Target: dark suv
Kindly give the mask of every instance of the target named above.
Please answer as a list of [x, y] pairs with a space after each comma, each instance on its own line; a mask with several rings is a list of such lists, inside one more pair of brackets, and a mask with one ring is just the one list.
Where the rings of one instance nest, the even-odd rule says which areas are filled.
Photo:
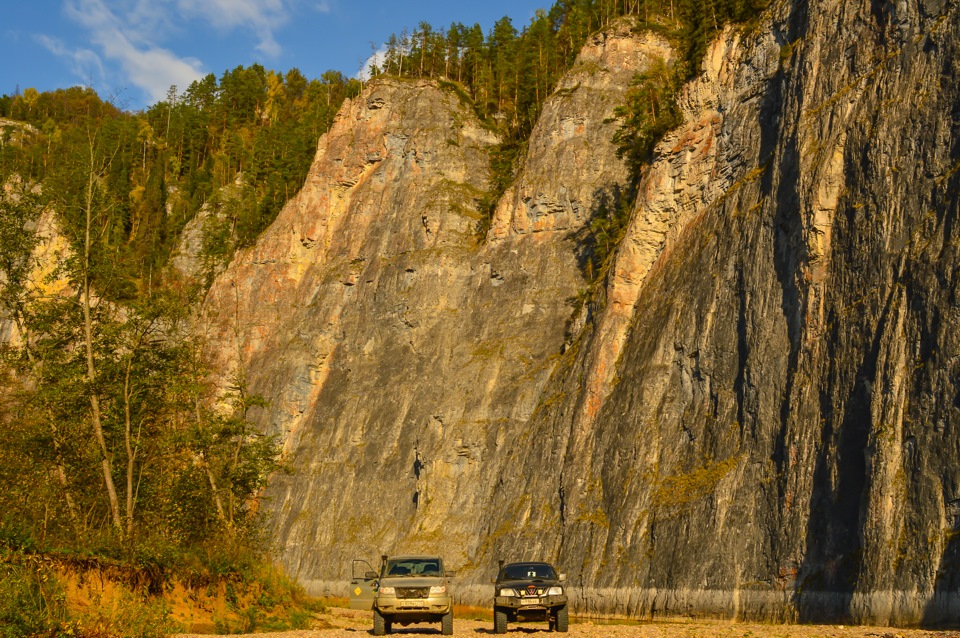
[[498, 575], [495, 580], [494, 615], [494, 633], [505, 633], [509, 622], [547, 621], [550, 631], [568, 632], [568, 601], [564, 587], [565, 575], [557, 573], [553, 566], [544, 562], [521, 562], [505, 564], [501, 561]]

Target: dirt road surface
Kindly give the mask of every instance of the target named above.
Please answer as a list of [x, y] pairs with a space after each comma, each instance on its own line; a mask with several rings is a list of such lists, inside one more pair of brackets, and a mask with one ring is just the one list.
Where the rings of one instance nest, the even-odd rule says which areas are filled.
[[[611, 624], [572, 620], [568, 634], [569, 638], [845, 638], [960, 638], [960, 632], [859, 626], [819, 625], [780, 625], [686, 620]], [[316, 619], [316, 628], [283, 632], [248, 634], [250, 638], [363, 638], [372, 634], [372, 613], [334, 608]], [[463, 638], [479, 638], [493, 634], [492, 622], [455, 618], [453, 636]], [[520, 625], [509, 625], [507, 638], [548, 638], [559, 635], [547, 631], [546, 623], [527, 623]], [[392, 635], [407, 636], [440, 636], [439, 624], [424, 624], [396, 628]], [[209, 635], [181, 634], [172, 638], [213, 638]]]

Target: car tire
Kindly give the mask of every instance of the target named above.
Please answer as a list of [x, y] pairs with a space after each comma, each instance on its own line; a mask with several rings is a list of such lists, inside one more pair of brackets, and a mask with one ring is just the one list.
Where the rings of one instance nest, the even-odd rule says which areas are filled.
[[507, 632], [507, 615], [506, 611], [496, 608], [494, 610], [494, 634], [502, 634]]
[[453, 616], [452, 609], [442, 616], [441, 621], [441, 635], [453, 635]]
[[373, 610], [373, 635], [381, 636], [387, 634], [387, 620], [375, 607]]
[[566, 605], [557, 608], [554, 626], [556, 632], [568, 632], [568, 610]]

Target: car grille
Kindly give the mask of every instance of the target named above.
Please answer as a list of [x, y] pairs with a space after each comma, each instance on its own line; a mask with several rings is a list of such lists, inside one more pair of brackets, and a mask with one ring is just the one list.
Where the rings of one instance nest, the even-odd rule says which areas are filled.
[[398, 587], [396, 590], [398, 598], [408, 599], [413, 598], [427, 598], [429, 594], [429, 587], [409, 588], [404, 588]]
[[546, 594], [547, 588], [533, 588], [523, 587], [515, 590], [516, 594], [521, 597], [528, 596], [543, 596]]

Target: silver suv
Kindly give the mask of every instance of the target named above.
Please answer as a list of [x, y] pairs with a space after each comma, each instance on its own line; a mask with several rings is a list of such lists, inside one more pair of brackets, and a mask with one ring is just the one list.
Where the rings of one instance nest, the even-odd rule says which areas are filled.
[[440, 622], [442, 635], [451, 635], [453, 631], [453, 602], [449, 582], [454, 573], [443, 570], [443, 560], [437, 556], [421, 555], [402, 555], [390, 557], [383, 555], [379, 573], [373, 570], [368, 562], [360, 559], [353, 561], [350, 597], [350, 608], [373, 610], [373, 635], [390, 634], [395, 623], [404, 626], [413, 623]]

